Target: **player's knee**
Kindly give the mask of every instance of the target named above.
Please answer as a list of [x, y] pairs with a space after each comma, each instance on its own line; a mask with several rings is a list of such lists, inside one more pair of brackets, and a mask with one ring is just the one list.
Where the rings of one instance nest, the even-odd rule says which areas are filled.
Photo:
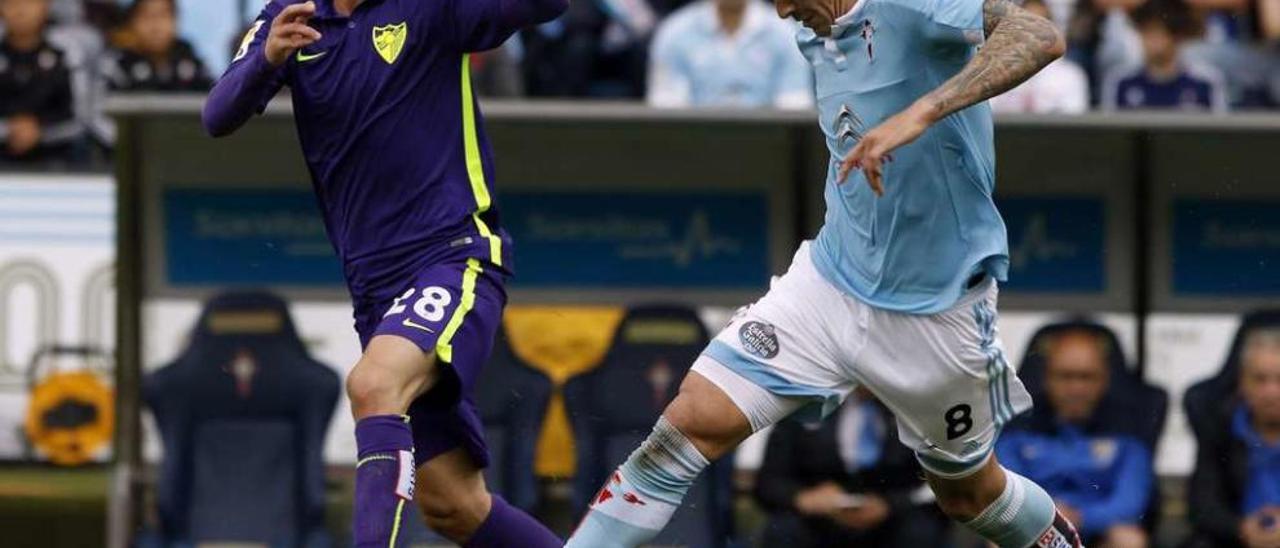
[[430, 493], [419, 498], [419, 505], [425, 521], [429, 528], [450, 540], [459, 543], [466, 541], [480, 526], [485, 520], [488, 510], [488, 494], [483, 492], [477, 493], [458, 492], [449, 494], [437, 493]]
[[357, 417], [379, 414], [403, 413], [426, 379], [426, 372], [413, 374], [371, 358], [365, 357], [357, 364], [348, 375], [346, 385], [347, 394]]
[[1002, 494], [1005, 479], [1003, 470], [994, 459], [990, 459], [987, 464], [972, 474], [961, 477], [942, 477], [929, 472], [929, 483], [935, 494], [938, 506], [948, 517], [961, 522], [968, 522], [978, 517]]
[[712, 383], [697, 375], [690, 375], [682, 385], [679, 393], [666, 410], [663, 416], [678, 430], [709, 460], [714, 460], [724, 455], [751, 434], [751, 426], [748, 420], [729, 398]]

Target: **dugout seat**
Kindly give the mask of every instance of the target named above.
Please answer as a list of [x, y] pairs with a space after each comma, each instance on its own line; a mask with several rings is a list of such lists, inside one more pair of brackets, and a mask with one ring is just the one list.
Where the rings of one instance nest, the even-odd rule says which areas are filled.
[[[1049, 338], [1065, 331], [1080, 329], [1094, 333], [1104, 339], [1109, 359], [1110, 385], [1097, 410], [1085, 429], [1092, 434], [1130, 436], [1142, 441], [1154, 455], [1167, 418], [1169, 399], [1167, 391], [1145, 382], [1128, 364], [1117, 337], [1109, 328], [1085, 319], [1077, 319], [1048, 325], [1038, 330], [1030, 340], [1018, 374], [1036, 404], [1032, 410], [1014, 419], [1005, 429], [1048, 430], [1054, 428], [1055, 421], [1052, 411], [1047, 404], [1044, 385], [1048, 357], [1043, 354], [1044, 344]], [[1160, 505], [1158, 485], [1153, 485], [1150, 503], [1143, 519], [1144, 529], [1154, 531]]]
[[[706, 328], [693, 308], [674, 306], [646, 306], [629, 309], [616, 330], [612, 345], [598, 368], [570, 380], [565, 387], [565, 402], [575, 436], [577, 470], [574, 480], [573, 510], [579, 519], [609, 475], [647, 436], [664, 408], [675, 396], [684, 377], [709, 340]], [[712, 464], [695, 484], [668, 526], [651, 544], [700, 548], [724, 547], [730, 544], [732, 533], [732, 454]]]
[[174, 361], [145, 377], [142, 394], [156, 421], [164, 449], [157, 499], [163, 545], [178, 546], [210, 542], [247, 542], [279, 547], [316, 547], [332, 545], [324, 529], [325, 477], [322, 449], [339, 394], [341, 381], [334, 370], [310, 357], [296, 331], [285, 302], [271, 293], [226, 293], [209, 300], [192, 334], [189, 347]]
[[516, 355], [503, 329], [498, 336], [493, 355], [486, 365], [482, 382], [477, 385], [476, 398], [492, 459], [491, 465], [486, 471], [486, 480], [491, 491], [501, 494], [510, 504], [531, 512], [539, 504], [538, 488], [534, 467], [537, 443], [553, 390], [553, 383], [545, 374], [532, 368]]
[[1235, 336], [1227, 358], [1219, 372], [1212, 377], [1198, 382], [1187, 389], [1183, 397], [1183, 406], [1194, 436], [1199, 441], [1206, 432], [1219, 428], [1221, 424], [1229, 423], [1231, 415], [1239, 401], [1237, 390], [1241, 366], [1240, 361], [1244, 343], [1249, 333], [1257, 329], [1273, 329], [1280, 328], [1280, 309], [1266, 309], [1250, 312], [1244, 316]]

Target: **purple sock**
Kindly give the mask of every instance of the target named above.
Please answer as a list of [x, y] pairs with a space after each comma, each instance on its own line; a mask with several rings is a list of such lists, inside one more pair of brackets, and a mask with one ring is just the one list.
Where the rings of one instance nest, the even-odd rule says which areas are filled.
[[358, 548], [394, 546], [404, 518], [412, 515], [415, 465], [412, 452], [413, 444], [412, 433], [406, 415], [379, 415], [360, 419], [355, 429], [358, 451], [355, 498], [353, 513], [355, 543]]
[[562, 548], [564, 543], [543, 525], [519, 509], [511, 506], [499, 496], [492, 494], [492, 507], [487, 517], [468, 542], [464, 544], [464, 548]]

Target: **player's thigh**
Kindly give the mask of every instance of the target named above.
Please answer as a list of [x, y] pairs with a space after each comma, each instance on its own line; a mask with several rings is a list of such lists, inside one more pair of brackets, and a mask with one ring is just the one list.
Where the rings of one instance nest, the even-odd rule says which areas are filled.
[[[437, 363], [452, 364], [458, 342], [471, 343], [478, 339], [489, 343], [506, 300], [499, 275], [485, 271], [486, 264], [474, 259], [429, 265], [417, 273], [398, 290], [395, 297], [374, 305], [358, 308], [357, 314], [362, 338], [366, 343], [365, 354], [357, 368], [386, 370], [389, 374], [426, 376], [433, 372]], [[464, 381], [474, 380], [462, 374]], [[486, 347], [479, 343], [472, 346]]]
[[996, 308], [997, 290], [993, 281], [968, 292], [952, 309], [934, 315], [915, 315], [876, 310], [871, 313], [869, 342], [856, 367], [859, 379], [896, 414], [901, 441], [916, 452], [925, 468], [937, 478], [963, 477], [983, 468], [1002, 425], [1031, 406], [1031, 399], [1007, 361], [996, 328]]
[[438, 377], [433, 355], [426, 354], [410, 340], [394, 335], [378, 335], [371, 340], [364, 353], [347, 377], [347, 392], [357, 418], [372, 414], [403, 413], [412, 400], [431, 386]]
[[438, 532], [450, 537], [471, 532], [487, 517], [491, 503], [482, 469], [477, 466], [469, 453], [465, 449], [459, 448], [437, 455], [417, 468], [415, 499], [429, 525]]
[[847, 298], [818, 274], [810, 262], [807, 245], [802, 245], [788, 273], [774, 280], [768, 293], [754, 304], [741, 310], [726, 328], [714, 338], [693, 366], [690, 385], [708, 396], [693, 395], [680, 403], [694, 415], [702, 415], [696, 406], [715, 406], [709, 413], [729, 402], [738, 413], [702, 419], [712, 423], [733, 419], [736, 434], [741, 433], [742, 419], [750, 426], [746, 434], [762, 429], [799, 410], [811, 411], [812, 419], [832, 410], [856, 386], [841, 363], [857, 340], [856, 321]]

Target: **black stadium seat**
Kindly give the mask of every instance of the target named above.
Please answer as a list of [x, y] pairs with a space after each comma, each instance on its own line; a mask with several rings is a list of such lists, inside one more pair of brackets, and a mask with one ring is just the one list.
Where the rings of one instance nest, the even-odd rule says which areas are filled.
[[502, 330], [496, 340], [493, 357], [486, 364], [481, 382], [477, 386], [476, 400], [483, 423], [492, 461], [485, 477], [491, 491], [501, 494], [510, 504], [531, 512], [539, 502], [537, 481], [534, 470], [537, 443], [553, 389], [553, 383], [545, 374], [532, 368], [516, 355]]
[[159, 478], [158, 502], [161, 532], [166, 545], [208, 542], [256, 542], [278, 547], [331, 545], [324, 528], [325, 478], [322, 452], [325, 436], [339, 395], [340, 379], [333, 369], [312, 359], [297, 334], [285, 302], [267, 293], [230, 293], [213, 298], [206, 306], [194, 330], [190, 345], [176, 360], [144, 378], [144, 399], [154, 414], [165, 449]]
[[[574, 514], [580, 518], [608, 476], [645, 439], [664, 408], [674, 397], [683, 378], [708, 341], [707, 330], [694, 309], [676, 306], [648, 306], [630, 309], [619, 326], [601, 366], [569, 381], [565, 388], [565, 402], [575, 434], [577, 471], [574, 481]], [[723, 547], [729, 544], [732, 533], [732, 475], [733, 457], [729, 455], [712, 464], [695, 484], [667, 528], [651, 544], [662, 546], [685, 546], [697, 548]]]
[[1194, 435], [1198, 440], [1203, 438], [1205, 432], [1217, 427], [1225, 420], [1229, 421], [1230, 415], [1238, 402], [1237, 389], [1241, 365], [1240, 361], [1246, 336], [1255, 329], [1280, 327], [1280, 308], [1254, 311], [1245, 315], [1237, 331], [1227, 358], [1219, 372], [1212, 377], [1192, 385], [1185, 393], [1183, 399], [1183, 406]]
[[1104, 326], [1085, 320], [1074, 320], [1044, 326], [1033, 335], [1022, 361], [1018, 374], [1037, 404], [1033, 411], [1017, 419], [1013, 426], [1029, 421], [1043, 420], [1049, 411], [1046, 405], [1040, 405], [1044, 400], [1044, 382], [1046, 359], [1039, 351], [1048, 337], [1073, 329], [1085, 329], [1105, 338], [1110, 358], [1111, 384], [1100, 405], [1098, 429], [1103, 432], [1131, 435], [1143, 441], [1154, 451], [1165, 426], [1169, 396], [1164, 390], [1144, 382], [1127, 364], [1123, 351], [1115, 334]]

